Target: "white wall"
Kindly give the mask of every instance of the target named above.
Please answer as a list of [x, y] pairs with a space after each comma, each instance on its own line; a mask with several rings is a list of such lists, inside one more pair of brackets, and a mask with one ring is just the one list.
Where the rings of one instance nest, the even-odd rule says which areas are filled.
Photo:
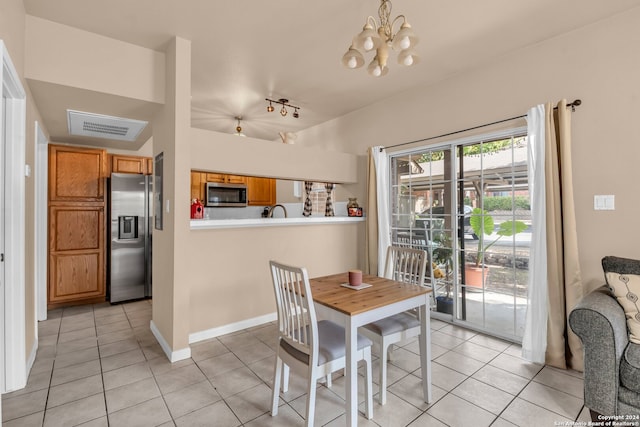
[[27, 15], [26, 20], [27, 25], [26, 42], [29, 47], [25, 63], [26, 78], [71, 87], [85, 89], [163, 104], [165, 96], [165, 58], [163, 53], [155, 51], [36, 17]]

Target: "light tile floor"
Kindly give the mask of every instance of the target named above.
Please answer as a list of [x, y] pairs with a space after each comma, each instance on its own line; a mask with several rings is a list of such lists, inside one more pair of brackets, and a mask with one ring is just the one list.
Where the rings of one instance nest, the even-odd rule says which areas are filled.
[[[216, 426], [303, 426], [305, 409], [305, 381], [292, 375], [289, 392], [281, 394], [279, 413], [275, 418], [269, 414], [276, 328], [273, 323], [260, 326], [192, 345], [192, 358], [170, 364], [150, 331], [151, 300], [112, 306], [107, 304], [69, 308], [50, 311], [48, 320], [39, 323], [39, 349], [26, 388], [2, 396], [3, 426]], [[389, 389], [387, 404], [381, 407], [374, 399], [374, 418], [368, 421], [361, 415], [359, 424], [363, 426], [451, 426], [455, 427], [508, 426], [553, 426], [562, 421], [588, 421], [588, 411], [583, 408], [581, 374], [527, 363], [519, 357], [520, 348], [516, 345], [438, 321], [432, 320], [433, 380], [434, 401], [429, 405], [422, 401], [417, 340], [395, 349], [388, 371]], [[341, 426], [345, 424], [344, 405], [344, 377], [335, 374], [332, 389], [318, 383], [315, 426]], [[374, 383], [379, 368], [374, 361]]]

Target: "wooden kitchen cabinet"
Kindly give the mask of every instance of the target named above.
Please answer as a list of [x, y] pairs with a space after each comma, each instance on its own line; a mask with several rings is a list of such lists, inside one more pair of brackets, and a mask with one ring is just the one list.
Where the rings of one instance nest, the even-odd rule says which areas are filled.
[[103, 301], [105, 297], [105, 219], [103, 206], [71, 206], [62, 205], [49, 207], [49, 260], [48, 301], [49, 305], [74, 302], [93, 302], [97, 300]]
[[232, 175], [228, 174], [212, 173], [205, 173], [205, 182], [225, 183], [238, 184], [246, 184], [247, 181], [245, 176]]
[[276, 180], [273, 178], [253, 177], [205, 172], [191, 170], [191, 200], [197, 198], [202, 201], [205, 198], [204, 189], [206, 182], [226, 183], [235, 184], [241, 183], [247, 185], [247, 197], [249, 206], [269, 206], [276, 203]]
[[104, 180], [106, 168], [106, 151], [99, 149], [86, 149], [74, 147], [50, 145], [49, 150], [49, 198], [50, 202], [104, 202]]
[[204, 184], [206, 181], [206, 173], [196, 171], [192, 171], [191, 174], [191, 197], [190, 195], [191, 201], [196, 198], [202, 202], [204, 199]]
[[247, 177], [243, 176], [233, 175], [228, 175], [226, 176], [227, 182], [226, 180], [227, 183], [238, 184], [246, 184], [247, 182]]
[[105, 150], [65, 146], [49, 145], [48, 250], [48, 304], [50, 308], [63, 305], [104, 301], [106, 296], [105, 215], [106, 202], [105, 189], [105, 178], [107, 174], [107, 154]]
[[149, 158], [145, 157], [115, 155], [111, 155], [111, 173], [121, 173], [140, 174], [147, 175], [152, 173], [149, 167]]
[[201, 174], [205, 175], [204, 176], [204, 181], [202, 182], [208, 182], [225, 183], [226, 181], [226, 174], [210, 173], [205, 173], [207, 172]]
[[276, 180], [272, 178], [252, 177], [247, 177], [247, 193], [248, 205], [253, 206], [270, 206], [276, 204]]

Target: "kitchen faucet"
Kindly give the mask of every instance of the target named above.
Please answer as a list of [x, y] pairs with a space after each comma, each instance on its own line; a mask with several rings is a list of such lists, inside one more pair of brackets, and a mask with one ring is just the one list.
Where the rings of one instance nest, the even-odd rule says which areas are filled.
[[273, 216], [273, 210], [277, 207], [281, 207], [284, 213], [284, 217], [287, 218], [287, 212], [285, 207], [281, 204], [276, 204], [274, 205], [269, 207], [268, 210], [267, 216], [268, 218], [272, 218]]

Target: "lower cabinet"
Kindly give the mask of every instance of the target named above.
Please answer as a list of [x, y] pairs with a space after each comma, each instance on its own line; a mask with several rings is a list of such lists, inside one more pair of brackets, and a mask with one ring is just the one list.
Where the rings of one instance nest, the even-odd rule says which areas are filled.
[[49, 304], [64, 303], [83, 300], [98, 299], [104, 300], [106, 294], [105, 289], [105, 245], [104, 206], [50, 206], [49, 211], [49, 229], [50, 235], [49, 246]]

